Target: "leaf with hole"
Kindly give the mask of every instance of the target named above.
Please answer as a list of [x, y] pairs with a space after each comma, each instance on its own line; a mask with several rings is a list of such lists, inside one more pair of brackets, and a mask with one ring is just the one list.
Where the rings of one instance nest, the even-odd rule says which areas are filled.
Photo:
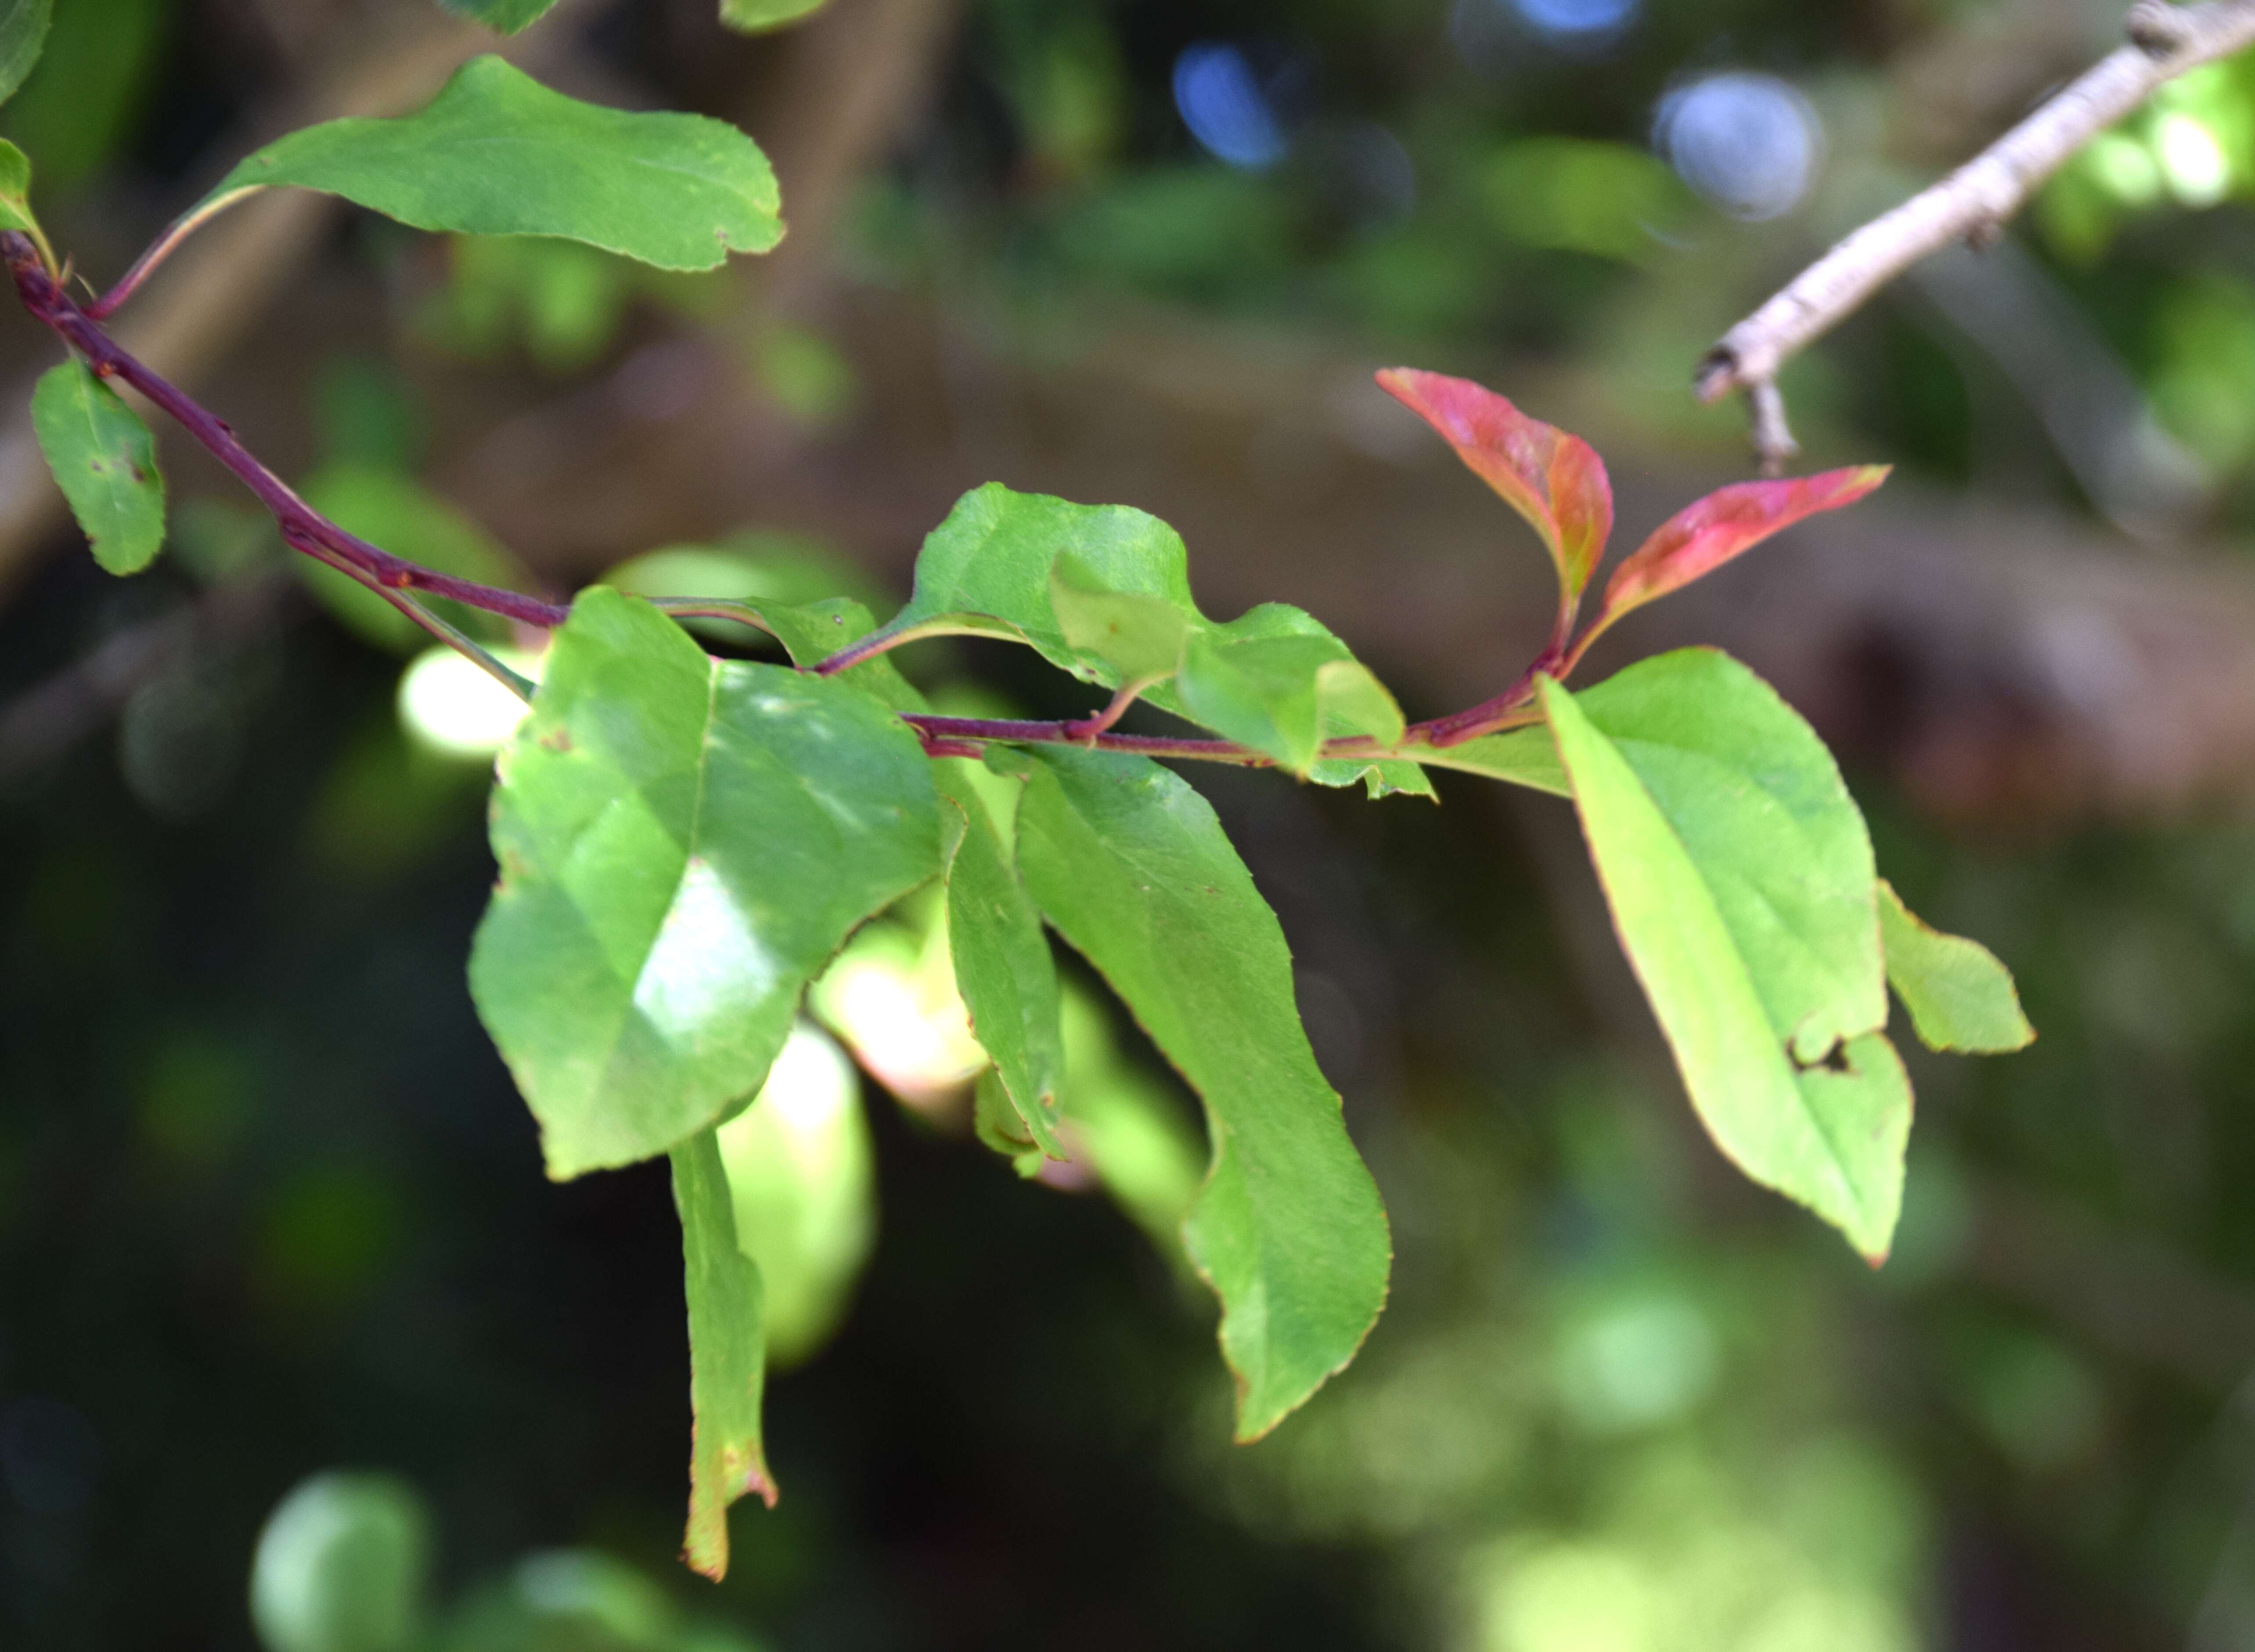
[[260, 188], [289, 186], [331, 193], [417, 228], [466, 234], [547, 235], [578, 241], [669, 271], [716, 268], [733, 252], [764, 253], [783, 235], [778, 194], [769, 164], [752, 140], [727, 123], [682, 112], [629, 112], [582, 102], [540, 85], [496, 56], [465, 63], [428, 108], [397, 119], [344, 118], [292, 133], [243, 159], [175, 228], [175, 234]]
[[1184, 1227], [1190, 1255], [1222, 1301], [1221, 1347], [1239, 1385], [1238, 1438], [1263, 1435], [1351, 1359], [1383, 1305], [1391, 1255], [1386, 1218], [1375, 1187], [1344, 1129], [1338, 1099], [1317, 1069], [1297, 1014], [1289, 953], [1280, 929], [1205, 799], [1173, 773], [1141, 758], [1044, 748], [1035, 754], [1018, 823], [1019, 861], [1036, 905], [1107, 981], [1205, 1103], [1212, 1154], [1209, 1175]]
[[1929, 1049], [1982, 1054], [2010, 1053], [2028, 1046], [2037, 1036], [2023, 1013], [2010, 972], [1987, 948], [1972, 940], [1933, 930], [1908, 910], [1891, 884], [1882, 879], [1876, 886], [1887, 977], [1910, 1015], [1917, 1036]]
[[746, 1494], [757, 1493], [771, 1508], [777, 1493], [764, 1458], [761, 1417], [766, 1365], [763, 1283], [758, 1268], [739, 1245], [729, 1182], [715, 1131], [706, 1128], [671, 1150], [673, 1194], [683, 1237], [685, 1291], [690, 1352], [692, 1440], [690, 1504], [682, 1557], [691, 1568], [716, 1581], [725, 1577], [729, 1559], [727, 1508]]
[[641, 601], [598, 587], [582, 594], [557, 636], [529, 719], [502, 761], [491, 829], [502, 878], [474, 945], [469, 977], [480, 1012], [539, 1121], [549, 1171], [558, 1179], [650, 1157], [723, 1118], [757, 1091], [789, 1033], [803, 988], [860, 923], [938, 872], [938, 809], [928, 762], [910, 728], [858, 688], [769, 664], [709, 659], [683, 631]]
[[1869, 836], [1829, 754], [1797, 715], [1745, 667], [1711, 650], [1685, 650], [1647, 661], [1578, 696], [1542, 678], [1541, 698], [1620, 938], [1672, 1048], [1691, 1101], [1717, 1144], [1753, 1179], [1809, 1206], [1873, 1261], [1884, 1258], [1897, 1216], [1912, 1102], [1907, 1080], [1884, 1036], [1885, 991]]
[[38, 443], [99, 565], [112, 575], [130, 575], [148, 567], [162, 550], [165, 528], [165, 490], [147, 424], [85, 363], [74, 356], [42, 375], [33, 390], [30, 411]]

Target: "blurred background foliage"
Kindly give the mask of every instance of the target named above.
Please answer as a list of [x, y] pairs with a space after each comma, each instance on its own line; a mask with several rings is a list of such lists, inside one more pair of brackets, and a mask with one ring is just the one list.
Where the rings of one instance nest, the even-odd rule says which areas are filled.
[[[490, 878], [481, 798], [512, 702], [297, 569], [221, 477], [174, 446], [175, 555], [131, 583], [106, 582], [32, 503], [0, 524], [0, 1643], [25, 1647], [332, 1651], [1282, 1646], [1515, 1652], [1965, 1652], [2255, 1645], [2254, 839], [2223, 759], [2192, 803], [1937, 818], [1881, 740], [1846, 748], [1888, 872], [1918, 910], [2011, 961], [2042, 1041], [2010, 1061], [1922, 1064], [1908, 1211], [1895, 1260], [1872, 1274], [1812, 1221], [1739, 1183], [1693, 1130], [1558, 811], [1444, 783], [1445, 806], [1366, 805], [1252, 776], [1199, 774], [1294, 938], [1310, 1033], [1387, 1195], [1400, 1251], [1391, 1306], [1359, 1363], [1264, 1444], [1233, 1450], [1209, 1310], [1173, 1235], [1203, 1154], [1193, 1110], [1092, 979], [1074, 977], [1067, 1104], [1083, 1156], [1028, 1181], [979, 1146], [976, 1067], [928, 903], [910, 902], [856, 939], [727, 1152], [779, 1323], [769, 1431], [782, 1505], [737, 1510], [735, 1571], [715, 1591], [675, 1568], [687, 1415], [678, 1250], [662, 1168], [553, 1185], [461, 985], [464, 948]], [[1599, 439], [1625, 485], [1742, 467], [1739, 417], [1685, 393], [1700, 350], [1806, 255], [1984, 141], [2118, 36], [2104, 0], [842, 0], [797, 35], [732, 41], [701, 0], [572, 4], [524, 39], [534, 69], [581, 94], [734, 116], [776, 149], [797, 239], [769, 268], [664, 280], [560, 243], [430, 241], [332, 212], [247, 249], [173, 348], [219, 408], [346, 524], [423, 560], [537, 589], [602, 575], [644, 593], [888, 601], [933, 504], [994, 471], [1011, 374], [1062, 373], [1071, 446], [1129, 503], [1228, 487], [1135, 435], [1267, 385], [1243, 472], [1282, 496], [1423, 460], [1422, 434], [1351, 389], [1308, 395], [1276, 360], [1468, 370]], [[2134, 582], [2235, 578], [2255, 517], [2255, 60], [2195, 74], [2077, 159], [2000, 248], [1937, 259], [1786, 375], [1810, 461], [1893, 460], [1974, 564], [1998, 516], [2104, 541]], [[277, 121], [333, 113], [390, 60], [481, 48], [418, 0], [58, 0], [51, 50], [0, 125], [35, 157], [43, 216], [99, 275]], [[913, 664], [951, 706], [1066, 709], [1022, 660], [967, 645]], [[1301, 547], [1192, 543], [1221, 586], [1296, 597]], [[1447, 558], [1403, 529], [1355, 550], [1408, 603]], [[1810, 704], [1829, 729], [1882, 729], [1901, 704], [1856, 675]], [[1473, 578], [1509, 587], [1534, 566], [1500, 513], [1484, 517]], [[1765, 552], [1764, 633], [1798, 634], [1792, 542]], [[2079, 641], [2064, 696], [2095, 718], [2125, 692]], [[1071, 376], [1175, 339], [1198, 374]], [[1396, 630], [1364, 650], [1437, 693]], [[1983, 761], [2049, 761], [2019, 723]], [[1359, 648], [1385, 604], [1325, 613]], [[7, 330], [10, 373], [39, 362], [25, 327]]]

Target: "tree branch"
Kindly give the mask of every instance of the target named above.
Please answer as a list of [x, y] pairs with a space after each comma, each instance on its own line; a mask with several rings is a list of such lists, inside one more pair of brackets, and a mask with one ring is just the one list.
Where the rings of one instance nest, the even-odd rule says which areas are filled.
[[2255, 0], [2217, 0], [2181, 7], [2160, 0], [2138, 0], [2127, 17], [2129, 44], [2108, 55], [1978, 156], [1916, 196], [1854, 231], [1722, 338], [1703, 360], [1695, 378], [1695, 394], [1709, 403], [1735, 389], [1747, 390], [1753, 404], [1755, 447], [1766, 470], [1774, 474], [1795, 450], [1774, 383], [1786, 361], [1850, 314], [1910, 265], [1956, 240], [1980, 246], [1994, 239], [2038, 187], [2097, 134], [2133, 111], [2163, 83], [2255, 42]]

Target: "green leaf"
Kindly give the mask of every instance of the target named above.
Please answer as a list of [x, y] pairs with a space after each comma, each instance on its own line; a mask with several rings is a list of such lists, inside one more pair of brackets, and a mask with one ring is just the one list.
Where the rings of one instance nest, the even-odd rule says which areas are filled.
[[1478, 738], [1445, 748], [1418, 748], [1416, 760], [1422, 764], [1496, 778], [1565, 798], [1572, 795], [1571, 787], [1558, 757], [1555, 742], [1548, 727], [1537, 726]]
[[581, 594], [550, 651], [544, 678], [526, 724], [502, 759], [491, 830], [502, 880], [474, 944], [469, 978], [481, 1015], [540, 1123], [549, 1172], [558, 1179], [650, 1157], [713, 1124], [757, 1091], [789, 1033], [802, 988], [859, 924], [938, 871], [938, 806], [928, 762], [910, 728], [856, 687], [766, 664], [713, 660], [645, 602], [597, 587]]
[[798, 21], [821, 9], [827, 0], [720, 0], [720, 17], [723, 25], [741, 32], [751, 33], [764, 32]]
[[165, 493], [151, 432], [141, 418], [82, 362], [74, 356], [40, 376], [32, 397], [32, 417], [39, 445], [99, 565], [111, 574], [128, 575], [147, 568], [162, 549], [165, 523]]
[[1108, 981], [1205, 1103], [1213, 1151], [1209, 1176], [1184, 1228], [1191, 1257], [1222, 1300], [1221, 1347], [1239, 1384], [1238, 1438], [1261, 1437], [1351, 1359], [1383, 1305], [1391, 1254], [1386, 1219], [1375, 1186], [1345, 1134], [1338, 1098], [1318, 1071], [1296, 1013], [1289, 953], [1280, 929], [1205, 800], [1176, 775], [1144, 759], [1045, 748], [1036, 752], [1018, 821], [1019, 861], [1037, 906]]
[[514, 34], [530, 25], [555, 5], [558, 0], [439, 0], [441, 9], [506, 34]]
[[764, 1289], [767, 1358], [773, 1367], [794, 1365], [813, 1353], [837, 1327], [875, 1241], [875, 1216], [872, 1147], [855, 1068], [838, 1045], [809, 1022], [797, 1023], [752, 1105], [718, 1128], [731, 1194], [738, 1246], [757, 1266]]
[[1203, 635], [1191, 643], [1177, 687], [1182, 706], [1191, 717], [1233, 741], [1263, 752], [1296, 774], [1308, 775], [1325, 739], [1366, 735], [1386, 748], [1399, 743], [1405, 726], [1399, 708], [1384, 687], [1331, 636], [1273, 636], [1226, 643]]
[[[411, 477], [384, 466], [356, 462], [327, 464], [304, 481], [299, 490], [308, 503], [347, 531], [423, 566], [484, 584], [522, 590], [526, 578], [512, 557], [474, 521]], [[289, 563], [320, 602], [343, 625], [376, 646], [405, 656], [429, 646], [429, 635], [375, 591], [342, 573], [305, 557], [292, 557]], [[511, 634], [508, 621], [445, 599], [424, 598], [446, 620], [481, 643], [506, 643]]]
[[412, 1487], [385, 1474], [324, 1473], [302, 1482], [275, 1508], [260, 1533], [251, 1570], [250, 1607], [253, 1624], [267, 1652], [404, 1652], [420, 1640], [431, 1547], [430, 1519], [424, 1501]]
[[1890, 883], [1881, 879], [1876, 887], [1887, 977], [1909, 1013], [1917, 1036], [1929, 1049], [1987, 1054], [2008, 1053], [2027, 1047], [2037, 1036], [2023, 1013], [2011, 974], [1993, 953], [1976, 941], [1933, 930], [1909, 911]]
[[53, 250], [33, 213], [28, 198], [32, 172], [28, 157], [13, 143], [0, 137], [0, 230], [19, 230], [30, 235], [51, 270], [55, 263]]
[[1077, 1157], [1090, 1165], [1105, 1192], [1135, 1221], [1172, 1266], [1188, 1274], [1193, 1271], [1184, 1247], [1183, 1229], [1205, 1176], [1208, 1154], [1183, 1096], [1120, 1056], [1113, 1035], [1110, 1012], [1088, 992], [1068, 987], [1062, 1002], [1065, 1071], [1060, 1100]]
[[755, 1491], [772, 1508], [777, 1493], [763, 1457], [761, 1413], [766, 1363], [762, 1283], [759, 1269], [739, 1246], [728, 1180], [715, 1131], [705, 1129], [671, 1149], [672, 1192], [683, 1235], [693, 1426], [690, 1502], [683, 1558], [691, 1568], [716, 1581], [725, 1577], [729, 1557], [727, 1508], [738, 1499]]
[[994, 1065], [996, 1076], [1022, 1123], [1023, 1138], [1052, 1159], [1069, 1156], [1057, 1138], [1058, 1086], [1063, 1064], [1056, 965], [1037, 911], [1005, 848], [967, 760], [951, 759], [935, 764], [935, 779], [949, 806], [945, 812], [947, 926], [956, 986], [969, 1013], [974, 1035]]
[[1072, 552], [1057, 556], [1050, 572], [1050, 602], [1065, 644], [1076, 653], [1100, 661], [1116, 683], [1142, 687], [1173, 676], [1179, 667], [1196, 620], [1178, 604], [1163, 597], [1107, 589], [1099, 575]]
[[0, 0], [0, 102], [12, 97], [39, 60], [45, 46], [52, 19], [53, 0]]
[[1912, 1112], [1908, 1083], [1882, 1034], [1886, 1009], [1869, 837], [1829, 755], [1803, 721], [1746, 668], [1711, 650], [1687, 650], [1645, 662], [1578, 697], [1544, 678], [1541, 696], [1622, 942], [1671, 1045], [1694, 1107], [1719, 1147], [1754, 1179], [1809, 1206], [1874, 1261], [1884, 1258], [1899, 1212], [1902, 1157]]
[[624, 111], [583, 103], [543, 87], [495, 56], [465, 63], [428, 108], [411, 117], [337, 120], [290, 134], [245, 158], [180, 222], [191, 225], [256, 188], [290, 185], [334, 193], [415, 228], [467, 234], [551, 235], [584, 243], [669, 271], [711, 270], [733, 252], [764, 252], [783, 233], [773, 172], [754, 142], [727, 123], [688, 113]]

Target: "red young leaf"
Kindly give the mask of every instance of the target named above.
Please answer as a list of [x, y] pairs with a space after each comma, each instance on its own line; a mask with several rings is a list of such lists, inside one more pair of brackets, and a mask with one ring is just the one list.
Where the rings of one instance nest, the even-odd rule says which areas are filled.
[[1410, 369], [1388, 369], [1377, 374], [1380, 385], [1425, 419], [1451, 443], [1461, 459], [1537, 530], [1558, 569], [1563, 606], [1577, 599], [1603, 553], [1612, 524], [1612, 497], [1604, 463], [1587, 442], [1521, 413], [1509, 400], [1468, 380]]
[[1658, 530], [1617, 568], [1606, 587], [1604, 609], [1591, 629], [1592, 635], [1626, 611], [1689, 585], [1767, 538], [1811, 515], [1855, 503], [1878, 488], [1892, 467], [1865, 465], [1784, 481], [1746, 482], [1726, 486], [1689, 505]]

